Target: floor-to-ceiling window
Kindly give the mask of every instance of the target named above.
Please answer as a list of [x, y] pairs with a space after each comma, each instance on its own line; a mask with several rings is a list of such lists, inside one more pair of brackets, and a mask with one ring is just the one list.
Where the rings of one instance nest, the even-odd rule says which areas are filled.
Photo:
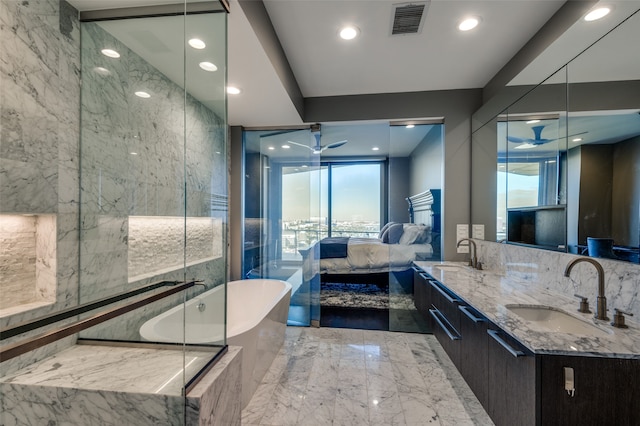
[[335, 163], [326, 164], [327, 171], [326, 196], [328, 203], [328, 222], [327, 236], [335, 237], [339, 236], [376, 238], [384, 221], [385, 204], [384, 199], [384, 168], [385, 162], [377, 162]]

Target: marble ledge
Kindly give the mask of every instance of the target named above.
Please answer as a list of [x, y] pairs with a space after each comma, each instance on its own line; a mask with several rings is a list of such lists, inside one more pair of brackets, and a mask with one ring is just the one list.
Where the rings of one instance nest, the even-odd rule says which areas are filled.
[[[600, 357], [640, 359], [640, 324], [627, 319], [628, 329], [613, 328], [608, 321], [596, 320], [592, 314], [584, 314], [577, 312], [579, 301], [516, 274], [512, 275], [508, 272], [478, 271], [461, 262], [441, 262], [415, 261], [415, 265], [452, 290], [464, 301], [536, 354], [574, 355]], [[545, 305], [561, 310], [604, 331], [600, 336], [572, 334], [558, 332], [542, 331], [509, 310], [506, 305]], [[595, 304], [595, 296], [592, 302], [592, 311]]]
[[[189, 358], [210, 359], [213, 353], [186, 352], [184, 362], [181, 351], [162, 349], [147, 349], [78, 345], [0, 380], [0, 423], [32, 425], [51, 424], [81, 424], [89, 426], [119, 426], [125, 424], [164, 426], [183, 424], [188, 426], [220, 424], [235, 426], [241, 424], [241, 347], [231, 347], [185, 397], [181, 395], [182, 387], [182, 375], [176, 362], [189, 364]], [[100, 358], [105, 360], [106, 366], [96, 362]]]
[[187, 378], [193, 377], [215, 354], [216, 347], [210, 351], [188, 351], [183, 354], [182, 350], [105, 346], [98, 346], [83, 344], [73, 346], [0, 379], [0, 383], [105, 391], [147, 394], [155, 394], [181, 396], [183, 387], [183, 369]]

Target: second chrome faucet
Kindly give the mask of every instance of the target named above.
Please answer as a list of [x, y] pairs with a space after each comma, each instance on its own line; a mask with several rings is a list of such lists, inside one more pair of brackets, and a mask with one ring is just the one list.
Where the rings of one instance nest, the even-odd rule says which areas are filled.
[[592, 264], [596, 268], [598, 277], [598, 292], [595, 318], [602, 320], [609, 320], [606, 314], [607, 309], [607, 305], [604, 288], [604, 271], [600, 263], [592, 258], [586, 257], [578, 257], [568, 263], [565, 269], [564, 274], [565, 277], [570, 277], [571, 271], [575, 265], [582, 262], [586, 262]]

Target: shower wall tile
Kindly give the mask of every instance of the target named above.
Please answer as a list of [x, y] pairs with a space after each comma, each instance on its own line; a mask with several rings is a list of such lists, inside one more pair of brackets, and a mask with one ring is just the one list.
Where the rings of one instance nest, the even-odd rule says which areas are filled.
[[[0, 10], [0, 49], [2, 56], [0, 63], [0, 127], [1, 131], [0, 158], [0, 212], [34, 214], [46, 221], [38, 224], [39, 233], [49, 236], [36, 238], [37, 251], [35, 275], [30, 285], [21, 287], [34, 289], [36, 300], [55, 299], [55, 304], [34, 302], [21, 308], [13, 307], [9, 315], [0, 318], [0, 327], [5, 327], [65, 308], [77, 302], [78, 212], [79, 105], [80, 81], [80, 38], [77, 11], [61, 0], [42, 0], [29, 2], [3, 1]], [[66, 339], [22, 357], [1, 364], [3, 372], [11, 370], [11, 365], [31, 362], [68, 345], [70, 340]], [[8, 288], [0, 287], [0, 293], [8, 293]]]
[[[171, 226], [143, 235], [136, 232], [136, 227], [126, 221], [129, 216], [184, 217], [211, 217], [212, 183], [226, 195], [226, 143], [223, 120], [191, 96], [185, 98], [183, 89], [163, 75], [109, 33], [110, 23], [83, 24], [82, 161], [81, 272], [83, 301], [127, 289], [130, 281], [142, 278], [160, 280], [172, 267], [179, 268], [184, 262], [184, 248], [183, 220], [177, 222], [176, 233]], [[222, 256], [222, 232], [216, 225], [205, 238], [187, 228], [187, 262]], [[109, 59], [99, 51], [107, 46], [120, 52], [120, 59]], [[146, 99], [135, 96], [134, 91], [144, 90], [152, 96]], [[197, 276], [203, 280], [216, 281], [217, 277]], [[97, 66], [109, 72], [96, 72]]]
[[[593, 265], [584, 263], [578, 264], [574, 267], [569, 278], [564, 277], [564, 270], [569, 262], [581, 256], [570, 254], [508, 244], [503, 244], [475, 239], [478, 247], [478, 260], [482, 262], [484, 269], [505, 273], [529, 281], [534, 285], [540, 285], [547, 289], [559, 292], [571, 297], [575, 294], [579, 294], [589, 298], [594, 307], [597, 294], [597, 272]], [[640, 265], [634, 263], [598, 258], [597, 260], [602, 266], [605, 273], [605, 293], [608, 303], [608, 307], [611, 312], [616, 308], [633, 313], [635, 318], [640, 316], [640, 298], [637, 290], [640, 286]]]

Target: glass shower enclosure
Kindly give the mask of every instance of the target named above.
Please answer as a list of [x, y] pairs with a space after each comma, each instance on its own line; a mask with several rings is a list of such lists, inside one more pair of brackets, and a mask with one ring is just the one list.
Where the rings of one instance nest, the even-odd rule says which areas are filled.
[[[56, 1], [15, 2], [2, 0], [0, 11], [3, 50], [2, 111], [12, 111], [10, 122], [3, 119], [0, 201], [1, 238], [12, 242], [1, 247], [1, 257], [15, 259], [24, 283], [0, 268], [1, 377], [19, 375], [25, 366], [35, 369], [51, 357], [73, 356], [75, 352], [91, 353], [101, 367], [88, 371], [88, 356], [76, 363], [68, 378], [60, 369], [58, 379], [73, 382], [74, 389], [155, 395], [166, 402], [167, 423], [180, 424], [185, 420], [185, 395], [226, 350], [226, 307], [228, 195], [226, 83], [227, 71], [227, 2], [186, 0], [155, 7], [131, 0], [126, 8], [105, 10], [76, 10], [92, 2]], [[122, 368], [110, 355], [128, 353], [121, 362], [134, 361], [136, 352], [157, 351], [137, 369]], [[113, 369], [113, 375], [98, 381], [95, 376]], [[158, 367], [148, 370], [153, 361], [159, 361]], [[31, 76], [19, 80], [10, 75]]]

